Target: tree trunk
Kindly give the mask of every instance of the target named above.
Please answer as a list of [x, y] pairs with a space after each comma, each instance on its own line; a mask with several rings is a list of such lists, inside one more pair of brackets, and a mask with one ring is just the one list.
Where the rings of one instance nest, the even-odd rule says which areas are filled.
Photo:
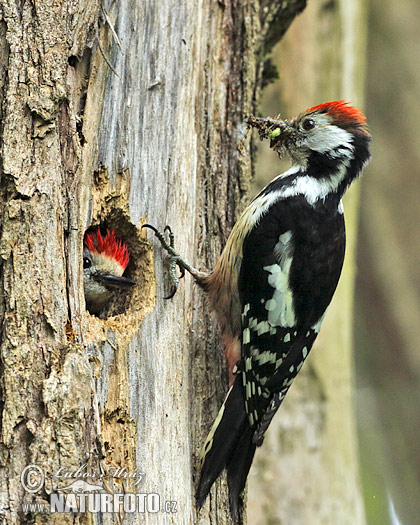
[[[2, 403], [0, 497], [0, 509], [7, 523], [112, 523], [125, 516], [127, 523], [229, 523], [225, 483], [218, 481], [207, 504], [198, 516], [193, 501], [197, 457], [205, 436], [227, 389], [224, 358], [214, 321], [203, 297], [187, 276], [173, 300], [164, 301], [166, 268], [158, 244], [148, 242], [141, 226], [146, 220], [161, 228], [170, 223], [175, 235], [177, 250], [198, 267], [212, 268], [248, 192], [251, 168], [250, 137], [243, 122], [256, 108], [266, 49], [279, 38], [306, 2], [202, 2], [106, 2], [102, 10], [99, 1], [41, 0], [35, 2], [4, 0], [0, 6], [1, 230], [0, 248], [1, 394]], [[81, 244], [87, 226], [113, 227], [129, 246], [131, 258], [127, 274], [138, 282], [133, 294], [116, 298], [101, 319], [84, 312]], [[168, 512], [118, 515], [109, 513], [44, 513], [52, 494], [81, 478], [94, 485], [101, 484], [106, 492], [159, 493], [161, 508], [169, 500]], [[28, 509], [21, 505], [32, 501], [41, 506]]]
[[[360, 183], [356, 182], [344, 199], [347, 238], [346, 257], [339, 285], [311, 354], [269, 429], [264, 445], [257, 453], [250, 476], [248, 509], [250, 522], [255, 524], [278, 523], [290, 525], [322, 524], [327, 525], [362, 525], [366, 522], [359, 480], [359, 462], [353, 400], [353, 309], [358, 199]], [[280, 83], [267, 89], [263, 112], [273, 114], [281, 109], [283, 116], [291, 116], [313, 105], [332, 100], [346, 99], [359, 108], [363, 106], [363, 96], [366, 32], [366, 6], [364, 0], [349, 2], [341, 1], [331, 2], [313, 1], [295, 23], [273, 53], [280, 70]], [[269, 174], [270, 178], [281, 171], [271, 151], [271, 156], [261, 155], [260, 168], [257, 167], [257, 180], [264, 185], [262, 173]]]

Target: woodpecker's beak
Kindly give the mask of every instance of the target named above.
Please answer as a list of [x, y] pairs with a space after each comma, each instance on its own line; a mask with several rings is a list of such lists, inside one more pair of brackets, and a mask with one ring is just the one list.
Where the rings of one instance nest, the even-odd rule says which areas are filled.
[[266, 139], [270, 139], [270, 147], [276, 150], [276, 145], [283, 142], [284, 140], [292, 137], [296, 134], [296, 130], [288, 121], [278, 120], [271, 118], [259, 118], [251, 116], [248, 120], [248, 124], [258, 130], [261, 140]]
[[123, 277], [117, 276], [110, 274], [106, 274], [101, 276], [101, 278], [104, 282], [104, 284], [110, 286], [123, 287], [127, 287], [132, 286], [136, 284], [136, 281]]
[[294, 127], [290, 125], [290, 123], [286, 121], [273, 121], [267, 131], [267, 135], [270, 140], [270, 148], [276, 150], [278, 146], [286, 140], [291, 138], [295, 133], [296, 131]]

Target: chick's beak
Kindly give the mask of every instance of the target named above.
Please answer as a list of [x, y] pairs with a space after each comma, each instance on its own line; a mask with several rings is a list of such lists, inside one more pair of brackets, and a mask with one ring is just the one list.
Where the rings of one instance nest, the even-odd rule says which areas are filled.
[[136, 284], [136, 281], [130, 279], [125, 277], [112, 275], [113, 274], [106, 274], [101, 276], [101, 278], [104, 282], [106, 285], [120, 287], [127, 287], [132, 286]]

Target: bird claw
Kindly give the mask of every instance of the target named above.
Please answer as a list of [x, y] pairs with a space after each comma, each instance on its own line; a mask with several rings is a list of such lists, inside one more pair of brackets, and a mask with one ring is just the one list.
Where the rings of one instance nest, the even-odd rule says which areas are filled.
[[[166, 300], [171, 299], [177, 292], [179, 284], [179, 280], [185, 277], [185, 268], [186, 264], [180, 256], [176, 252], [174, 246], [174, 235], [169, 225], [166, 225], [162, 233], [153, 226], [149, 224], [144, 224], [141, 228], [148, 228], [153, 231], [164, 249], [168, 252], [169, 264], [169, 277], [171, 285], [171, 293], [167, 296], [163, 298]], [[176, 267], [178, 266], [180, 270], [180, 276], [176, 276]], [[165, 233], [168, 232], [169, 242], [165, 239]]]
[[173, 267], [173, 271], [175, 272], [176, 265], [178, 265], [180, 272], [180, 274], [179, 279], [180, 279], [184, 278], [185, 274], [185, 264], [181, 257], [179, 255], [175, 255], [174, 239], [174, 235], [169, 225], [166, 225], [164, 229], [164, 233], [167, 232], [169, 233], [169, 246], [173, 249], [174, 253], [174, 254], [170, 255], [171, 264]]
[[[173, 255], [169, 255], [169, 275], [172, 288], [172, 292], [167, 296], [163, 298], [166, 300], [171, 299], [176, 294], [179, 284], [179, 279], [182, 279], [185, 275], [185, 271], [183, 267], [179, 265], [179, 257]], [[179, 278], [177, 277], [176, 272], [176, 268], [177, 264], [179, 266], [181, 274]]]

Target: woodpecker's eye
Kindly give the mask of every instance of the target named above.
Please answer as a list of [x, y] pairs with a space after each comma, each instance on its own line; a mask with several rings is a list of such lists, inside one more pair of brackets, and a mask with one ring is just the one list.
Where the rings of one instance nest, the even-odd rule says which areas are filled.
[[315, 122], [313, 119], [309, 118], [307, 119], [305, 119], [302, 124], [302, 128], [306, 131], [308, 131], [312, 130], [315, 126]]
[[84, 257], [83, 260], [83, 268], [85, 269], [91, 267], [91, 261], [88, 257]]

